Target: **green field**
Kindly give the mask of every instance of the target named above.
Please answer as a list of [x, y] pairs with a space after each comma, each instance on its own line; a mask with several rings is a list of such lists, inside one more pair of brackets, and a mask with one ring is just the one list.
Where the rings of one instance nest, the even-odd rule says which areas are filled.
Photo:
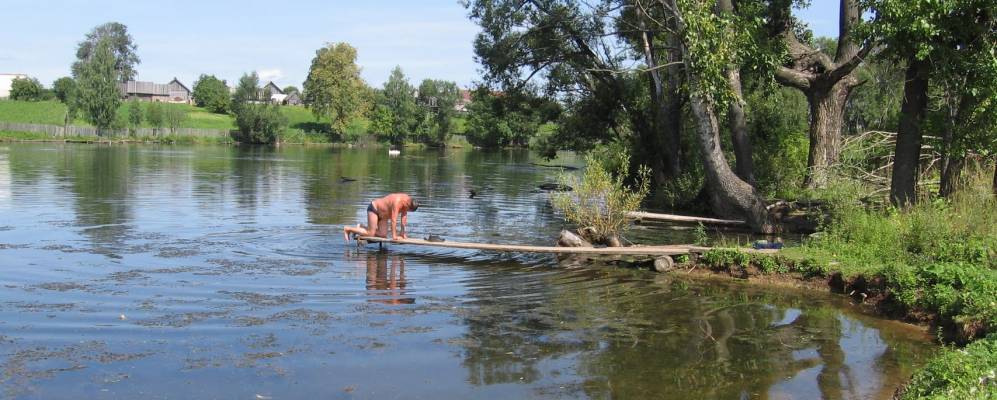
[[[0, 121], [22, 123], [60, 125], [64, 123], [66, 108], [63, 104], [57, 101], [32, 101], [0, 101]], [[233, 117], [227, 114], [214, 114], [202, 108], [184, 104], [163, 104], [164, 107], [184, 109], [188, 111], [188, 119], [183, 127], [205, 129], [236, 129]], [[319, 130], [326, 122], [317, 122], [314, 116], [308, 109], [298, 106], [282, 106], [282, 110], [289, 121], [289, 127], [306, 131]], [[121, 117], [127, 119], [128, 113], [128, 104], [124, 101], [119, 108], [118, 112]], [[90, 124], [78, 117], [72, 125], [89, 126]], [[150, 127], [147, 122], [143, 121], [143, 127]], [[143, 110], [149, 103], [143, 103]]]

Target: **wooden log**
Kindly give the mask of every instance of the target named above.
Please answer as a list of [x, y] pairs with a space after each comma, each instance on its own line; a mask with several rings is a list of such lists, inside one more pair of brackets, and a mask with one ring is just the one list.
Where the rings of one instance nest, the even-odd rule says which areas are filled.
[[[668, 256], [695, 253], [702, 253], [711, 249], [710, 247], [686, 245], [638, 246], [624, 247], [567, 247], [516, 245], [446, 241], [447, 242], [431, 242], [420, 239], [400, 239], [394, 240], [385, 238], [368, 236], [362, 236], [357, 239], [373, 243], [387, 243], [403, 245], [415, 245], [435, 247], [502, 252], [521, 253], [581, 254], [596, 255], [635, 255]], [[763, 250], [734, 248], [733, 250], [749, 253], [762, 253], [771, 254], [777, 250]]]
[[419, 239], [402, 239], [394, 240], [377, 237], [363, 236], [358, 238], [373, 243], [385, 243], [428, 246], [435, 247], [504, 252], [523, 253], [579, 254], [602, 255], [669, 255], [688, 254], [693, 246], [678, 245], [656, 246], [608, 247], [566, 247], [544, 246], [511, 245], [483, 243], [455, 242], [451, 241], [441, 242], [430, 242]]
[[655, 271], [662, 273], [670, 271], [674, 269], [674, 260], [669, 256], [662, 256], [657, 258], [656, 258], [653, 264]]
[[557, 243], [557, 246], [562, 247], [593, 247], [589, 242], [575, 234], [571, 232], [563, 229], [560, 233]]
[[638, 220], [660, 221], [671, 222], [694, 223], [702, 223], [708, 225], [735, 226], [747, 226], [746, 222], [742, 220], [730, 220], [711, 218], [664, 214], [644, 212], [629, 212], [628, 217]]

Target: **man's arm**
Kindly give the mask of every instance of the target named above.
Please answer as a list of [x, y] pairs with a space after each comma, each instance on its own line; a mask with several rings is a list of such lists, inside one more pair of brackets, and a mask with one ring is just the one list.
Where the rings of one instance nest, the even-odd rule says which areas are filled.
[[398, 238], [397, 231], [397, 223], [399, 212], [398, 208], [396, 205], [392, 207], [390, 218], [390, 228], [393, 241]]
[[407, 212], [402, 212], [401, 217], [401, 227], [402, 237], [403, 239], [407, 239]]

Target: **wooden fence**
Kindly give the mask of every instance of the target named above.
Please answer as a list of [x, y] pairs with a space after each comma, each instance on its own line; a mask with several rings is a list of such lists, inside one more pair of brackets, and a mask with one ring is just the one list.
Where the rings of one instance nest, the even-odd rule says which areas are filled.
[[53, 137], [92, 136], [113, 137], [133, 135], [138, 136], [161, 136], [170, 135], [183, 136], [214, 137], [218, 136], [225, 137], [232, 135], [230, 130], [186, 128], [179, 128], [172, 132], [169, 128], [139, 128], [134, 130], [124, 129], [107, 129], [98, 131], [95, 127], [78, 126], [72, 125], [67, 126], [57, 125], [14, 123], [0, 121], [0, 131], [43, 133]]

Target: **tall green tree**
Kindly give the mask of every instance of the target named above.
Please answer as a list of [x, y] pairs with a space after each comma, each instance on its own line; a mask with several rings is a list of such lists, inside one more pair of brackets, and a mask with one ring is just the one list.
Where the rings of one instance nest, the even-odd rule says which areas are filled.
[[328, 117], [331, 121], [331, 127], [336, 132], [343, 133], [353, 119], [363, 116], [370, 107], [369, 94], [366, 84], [360, 76], [360, 67], [356, 64], [357, 50], [346, 43], [334, 43], [317, 50], [304, 85], [305, 101], [317, 118]]
[[852, 91], [860, 82], [855, 72], [872, 50], [875, 44], [871, 39], [859, 43], [855, 30], [861, 19], [862, 11], [861, 0], [839, 0], [839, 28], [833, 55], [803, 37], [811, 33], [801, 28], [802, 23], [792, 16], [792, 6], [801, 4], [800, 0], [771, 0], [769, 4], [768, 22], [771, 33], [786, 49], [786, 57], [775, 71], [776, 80], [783, 85], [797, 89], [805, 94], [810, 110], [808, 172], [804, 185], [813, 188], [825, 187], [829, 180], [832, 167], [838, 162], [842, 144], [842, 130], [847, 102]]
[[214, 113], [223, 114], [229, 111], [231, 96], [228, 88], [225, 82], [212, 75], [202, 74], [195, 83], [193, 87], [193, 96], [195, 103], [198, 107], [202, 107]]
[[690, 104], [696, 129], [696, 139], [701, 154], [712, 210], [722, 216], [744, 218], [756, 231], [771, 232], [777, 229], [768, 214], [765, 201], [753, 185], [740, 177], [731, 169], [723, 150], [717, 113], [732, 102], [738, 101], [738, 94], [729, 75], [729, 68], [745, 63], [752, 56], [744, 51], [756, 48], [749, 20], [739, 19], [728, 13], [716, 13], [716, 2], [704, 0], [660, 0], [665, 19], [662, 28], [674, 32], [677, 37], [678, 51], [685, 66], [685, 78], [690, 94]]
[[[873, 21], [865, 26], [864, 35], [877, 40], [885, 46], [882, 56], [894, 61], [904, 62], [906, 67], [890, 190], [890, 199], [895, 205], [906, 206], [916, 202], [922, 144], [925, 130], [928, 125], [931, 86], [939, 87], [956, 96], [949, 107], [951, 126], [944, 129], [945, 141], [942, 145], [947, 157], [956, 156], [955, 160], [949, 158], [944, 169], [962, 169], [958, 165], [950, 163], [965, 155], [966, 149], [992, 150], [992, 130], [986, 122], [993, 113], [992, 106], [997, 99], [997, 58], [993, 57], [997, 50], [997, 3], [985, 0], [869, 0], [865, 3], [874, 13]], [[943, 171], [943, 177], [958, 174], [954, 171]]]
[[79, 66], [76, 78], [78, 86], [78, 103], [85, 119], [101, 130], [109, 128], [115, 122], [116, 112], [121, 100], [121, 95], [118, 85], [120, 74], [115, 68], [115, 60], [112, 48], [112, 40], [101, 40], [96, 45], [90, 57]]
[[164, 118], [167, 126], [169, 127], [171, 134], [176, 135], [177, 131], [189, 120], [189, 112], [184, 108], [173, 106], [165, 108]]
[[42, 99], [44, 89], [41, 84], [37, 79], [28, 77], [30, 78], [16, 78], [11, 82], [10, 95], [10, 100], [31, 101], [38, 101]]
[[76, 60], [72, 66], [73, 76], [79, 76], [85, 64], [95, 56], [98, 46], [103, 41], [109, 48], [114, 61], [113, 68], [117, 73], [118, 79], [123, 82], [135, 79], [137, 75], [135, 68], [141, 61], [136, 52], [138, 47], [134, 42], [125, 25], [117, 22], [108, 22], [92, 29], [79, 44], [76, 53]]
[[143, 120], [143, 112], [141, 104], [138, 99], [133, 99], [128, 102], [128, 125], [130, 130], [133, 135], [141, 125]]
[[483, 85], [473, 92], [473, 101], [468, 105], [466, 135], [468, 141], [476, 146], [488, 148], [514, 146], [520, 147], [528, 145], [531, 138], [538, 138], [539, 142], [537, 149], [542, 152], [558, 150], [557, 144], [546, 143], [549, 138], [540, 137], [540, 129], [544, 123], [555, 121], [560, 115], [560, 108], [557, 103], [527, 91], [494, 93]]
[[69, 77], [62, 77], [53, 82], [53, 91], [55, 98], [66, 106], [66, 113], [64, 119], [64, 125], [67, 126], [74, 120], [78, 111], [78, 90], [76, 81]]
[[377, 105], [386, 111], [379, 112], [378, 116], [389, 117], [387, 121], [379, 121], [379, 126], [386, 125], [383, 130], [378, 131], [391, 143], [400, 144], [415, 130], [419, 121], [419, 112], [415, 95], [415, 88], [411, 85], [400, 67], [396, 66], [391, 72], [377, 98]]
[[159, 129], [165, 127], [165, 114], [162, 103], [156, 102], [150, 102], [146, 108], [146, 119], [151, 127], [158, 132]]
[[285, 93], [283, 94], [289, 95], [292, 93], [296, 93], [300, 95], [300, 91], [297, 87], [292, 85], [289, 85], [285, 87], [281, 90]]
[[455, 107], [460, 97], [460, 92], [456, 82], [429, 79], [425, 79], [420, 84], [418, 91], [417, 102], [423, 115], [420, 120], [426, 135], [422, 140], [430, 145], [444, 146], [454, 129], [453, 117], [457, 114]]
[[287, 127], [288, 121], [281, 111], [280, 106], [275, 104], [262, 103], [257, 100], [260, 90], [258, 74], [254, 71], [241, 77], [233, 95], [231, 107], [241, 136], [241, 140], [251, 143], [264, 144], [270, 144], [279, 143], [281, 132]]
[[[674, 35], [665, 35], [655, 21], [660, 21], [660, 7], [650, 10], [658, 3], [627, 0], [607, 0], [592, 2], [572, 0], [523, 1], [511, 0], [475, 0], [467, 3], [471, 19], [483, 28], [474, 41], [475, 53], [484, 68], [486, 83], [511, 92], [535, 83], [545, 95], [555, 96], [566, 105], [566, 111], [549, 143], [571, 150], [587, 151], [600, 144], [626, 143], [634, 145], [634, 162], [650, 166], [656, 184], [681, 175], [683, 154], [681, 141], [683, 96], [681, 90], [681, 62], [675, 58]], [[642, 62], [643, 66], [631, 68], [635, 61]]]
[[54, 81], [52, 86], [53, 88], [53, 92], [57, 100], [65, 104], [75, 97], [76, 91], [77, 90], [75, 81], [69, 77], [61, 77]]

